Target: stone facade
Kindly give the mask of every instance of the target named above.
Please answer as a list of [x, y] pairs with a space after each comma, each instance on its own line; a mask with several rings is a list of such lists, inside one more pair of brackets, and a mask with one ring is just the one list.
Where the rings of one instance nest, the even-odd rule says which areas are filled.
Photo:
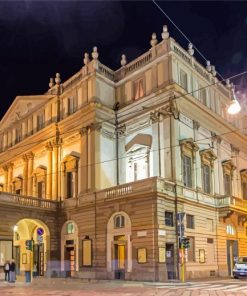
[[[173, 40], [164, 25], [162, 36], [162, 42], [158, 43], [156, 34], [152, 34], [151, 49], [130, 63], [122, 55], [121, 68], [116, 71], [109, 69], [99, 61], [98, 49], [94, 46], [91, 60], [86, 53], [83, 67], [73, 76], [63, 83], [59, 73], [51, 80], [46, 94], [37, 96], [18, 96], [0, 122], [0, 199], [3, 222], [0, 226], [0, 247], [4, 248], [6, 240], [13, 245], [21, 273], [28, 268], [32, 270], [34, 262], [38, 263], [40, 274], [51, 276], [73, 276], [88, 278], [162, 281], [178, 277], [180, 272], [177, 214], [184, 213], [184, 236], [189, 237], [191, 246], [186, 252], [186, 278], [192, 278], [231, 274], [234, 257], [246, 255], [247, 245], [246, 228], [247, 200], [247, 149], [244, 126], [246, 119], [245, 110], [237, 116], [229, 116], [225, 110], [230, 102], [231, 92], [229, 82], [225, 85], [218, 81], [215, 69], [208, 62], [206, 68], [197, 62], [191, 44], [187, 52]], [[26, 250], [25, 244], [27, 240], [33, 241], [34, 251]], [[4, 250], [3, 258], [8, 259], [9, 254]], [[44, 234], [38, 234], [42, 227]]]

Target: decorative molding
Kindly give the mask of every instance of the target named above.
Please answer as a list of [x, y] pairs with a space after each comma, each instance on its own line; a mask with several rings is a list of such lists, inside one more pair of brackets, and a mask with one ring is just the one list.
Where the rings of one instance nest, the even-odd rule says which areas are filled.
[[156, 110], [157, 111], [151, 112], [150, 113], [150, 120], [152, 124], [159, 122], [160, 118], [160, 112]]

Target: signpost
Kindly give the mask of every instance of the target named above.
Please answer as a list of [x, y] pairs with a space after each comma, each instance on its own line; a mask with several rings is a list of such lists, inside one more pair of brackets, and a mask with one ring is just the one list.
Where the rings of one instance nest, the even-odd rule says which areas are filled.
[[178, 214], [177, 212], [177, 217], [178, 235], [179, 253], [181, 265], [181, 281], [184, 282], [185, 280], [185, 251], [184, 253], [186, 242], [184, 236], [185, 227], [184, 226], [184, 221], [185, 213], [183, 212], [179, 212]]

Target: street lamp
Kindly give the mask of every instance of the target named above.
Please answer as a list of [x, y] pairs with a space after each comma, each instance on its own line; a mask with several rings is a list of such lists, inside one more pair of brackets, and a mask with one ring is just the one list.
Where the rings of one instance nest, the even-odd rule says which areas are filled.
[[14, 225], [13, 230], [15, 232], [19, 231], [18, 230], [18, 225]]
[[239, 111], [240, 113], [241, 107], [236, 97], [235, 92], [233, 86], [231, 89], [231, 101], [230, 105], [227, 110], [229, 114], [233, 115], [238, 113]]

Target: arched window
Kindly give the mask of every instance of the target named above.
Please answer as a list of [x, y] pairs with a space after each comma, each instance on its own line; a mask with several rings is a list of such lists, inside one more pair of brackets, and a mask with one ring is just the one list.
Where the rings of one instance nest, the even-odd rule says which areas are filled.
[[125, 226], [125, 217], [122, 215], [117, 215], [116, 217], [115, 215], [114, 222], [114, 227], [117, 228], [124, 228]]
[[74, 223], [71, 222], [67, 224], [67, 234], [73, 234], [75, 231]]

